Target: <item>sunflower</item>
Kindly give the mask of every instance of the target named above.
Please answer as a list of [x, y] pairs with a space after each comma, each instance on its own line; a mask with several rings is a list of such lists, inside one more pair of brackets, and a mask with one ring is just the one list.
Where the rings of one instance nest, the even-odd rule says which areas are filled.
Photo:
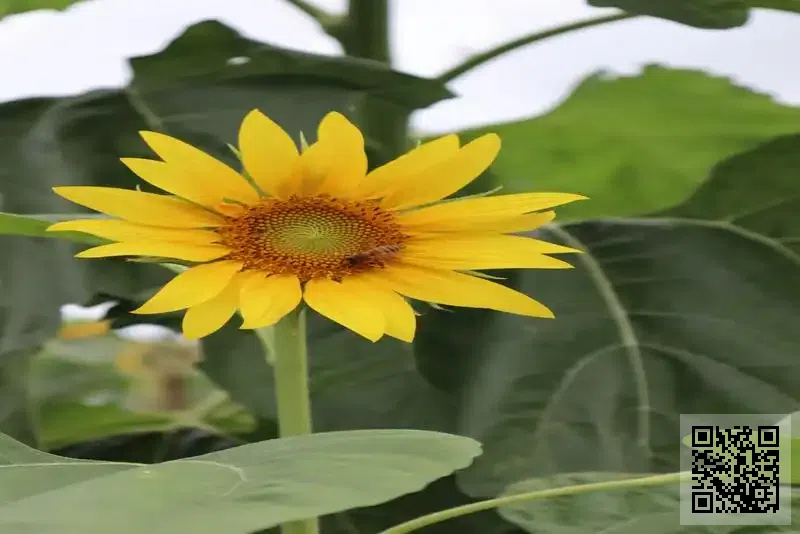
[[106, 187], [70, 186], [53, 188], [59, 196], [113, 218], [62, 221], [47, 228], [51, 231], [80, 231], [112, 241], [77, 253], [80, 258], [139, 256], [169, 259], [189, 266], [133, 313], [155, 314], [186, 310], [181, 329], [187, 338], [200, 338], [220, 329], [239, 310], [245, 330], [272, 325], [304, 302], [309, 308], [374, 342], [385, 334], [410, 343], [415, 335], [416, 315], [408, 299], [444, 305], [489, 309], [535, 317], [553, 318], [551, 310], [530, 297], [480, 276], [477, 269], [568, 268], [572, 265], [548, 255], [578, 250], [514, 234], [535, 229], [554, 219], [554, 212], [545, 210], [586, 197], [563, 193], [527, 193], [441, 200], [462, 189], [490, 166], [500, 150], [499, 136], [487, 134], [461, 146], [457, 135], [448, 135], [426, 143], [369, 173], [362, 133], [340, 113], [328, 113], [319, 124], [317, 142], [300, 150], [292, 138], [267, 116], [254, 109], [243, 119], [238, 136], [238, 153], [244, 169], [241, 173], [189, 144], [157, 132], [141, 132], [143, 139], [161, 160], [122, 158], [122, 162], [140, 178], [170, 195]]

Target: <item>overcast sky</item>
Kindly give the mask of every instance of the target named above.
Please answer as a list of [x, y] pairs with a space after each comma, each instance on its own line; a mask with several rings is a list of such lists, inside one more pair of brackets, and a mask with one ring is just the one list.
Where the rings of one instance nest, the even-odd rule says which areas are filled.
[[[745, 85], [769, 93], [786, 102], [800, 105], [800, 72], [797, 61], [800, 15], [759, 9], [745, 28], [723, 31], [704, 31], [650, 18], [624, 21], [556, 38], [541, 44], [526, 47], [455, 81], [451, 87], [460, 97], [421, 111], [414, 118], [415, 127], [427, 131], [439, 131], [532, 115], [553, 107], [583, 76], [600, 69], [626, 74], [635, 73], [643, 64], [654, 62], [680, 67], [698, 68], [730, 77]], [[160, 50], [189, 24], [214, 17], [254, 38], [285, 47], [326, 54], [340, 54], [338, 44], [318, 30], [314, 23], [284, 0], [88, 0], [64, 12], [42, 11], [9, 17], [0, 23], [0, 101], [34, 96], [75, 94], [91, 88], [123, 85], [130, 75], [124, 60], [127, 56], [147, 54]], [[537, 30], [612, 11], [589, 8], [580, 0], [393, 0], [392, 5], [392, 43], [397, 69], [429, 77], [488, 47]], [[316, 0], [316, 4], [334, 11], [342, 11], [346, 0]]]

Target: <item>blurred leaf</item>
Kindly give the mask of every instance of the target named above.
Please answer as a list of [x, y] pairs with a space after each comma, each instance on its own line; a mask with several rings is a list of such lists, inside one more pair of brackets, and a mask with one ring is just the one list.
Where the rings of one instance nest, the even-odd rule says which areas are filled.
[[[728, 226], [754, 240], [760, 239], [775, 252], [796, 259], [800, 253], [800, 142], [800, 132], [776, 138], [750, 151], [732, 157], [716, 166], [708, 179], [693, 195], [680, 205], [656, 215], [661, 216], [711, 221], [723, 227]], [[787, 282], [796, 280], [790, 277]]]
[[748, 21], [749, 9], [754, 8], [765, 8], [795, 12], [800, 12], [800, 0], [588, 0], [589, 4], [598, 7], [617, 7], [633, 13], [658, 17], [700, 28], [713, 29], [728, 29], [742, 26]]
[[247, 433], [253, 428], [253, 418], [239, 406], [232, 403], [226, 393], [216, 388], [205, 376], [194, 369], [193, 350], [174, 343], [132, 343], [110, 336], [76, 341], [53, 343], [35, 360], [32, 374], [30, 395], [37, 409], [42, 448], [53, 449], [108, 436], [173, 431], [187, 427], [202, 428], [207, 431], [223, 434]]
[[800, 13], [800, 0], [746, 0], [748, 5], [754, 8], [762, 8], [780, 10]]
[[[91, 235], [78, 232], [47, 232], [46, 229], [54, 222], [41, 216], [29, 216], [6, 213], [0, 213], [0, 235], [7, 235], [31, 237], [39, 237], [64, 239], [86, 244], [100, 244], [108, 241]], [[76, 218], [74, 216], [65, 218]]]
[[79, 0], [0, 0], [0, 18], [12, 14], [35, 10], [49, 9], [50, 10], [62, 10], [77, 2]]
[[229, 393], [233, 400], [246, 406], [253, 414], [262, 419], [276, 419], [275, 393], [271, 366], [267, 365], [266, 357], [256, 335], [251, 331], [239, 330], [236, 322], [240, 319], [235, 318], [223, 328], [202, 340], [203, 359], [199, 365], [200, 369], [208, 375], [210, 379]]
[[[520, 479], [583, 471], [654, 472], [678, 471], [678, 421], [681, 413], [790, 413], [800, 404], [800, 328], [800, 259], [796, 245], [800, 230], [797, 179], [800, 162], [800, 135], [782, 137], [716, 165], [707, 184], [681, 206], [650, 218], [596, 221], [549, 227], [541, 235], [587, 251], [573, 260], [577, 267], [574, 271], [531, 271], [507, 273], [510, 285], [552, 306], [557, 318], [550, 322], [478, 310], [460, 329], [451, 318], [447, 324], [429, 323], [417, 347], [421, 370], [441, 376], [449, 373], [461, 377], [456, 393], [463, 399], [458, 432], [482, 441], [486, 453], [457, 477], [470, 495], [493, 495]], [[446, 350], [461, 345], [461, 351]]]
[[[675, 484], [662, 486], [619, 489], [595, 492], [517, 503], [500, 509], [501, 515], [532, 534], [593, 534], [599, 532], [612, 532], [616, 534], [721, 534], [734, 531], [740, 527], [732, 526], [723, 527], [714, 525], [686, 526], [680, 524], [680, 485]], [[631, 478], [631, 474], [593, 473], [564, 474], [544, 479], [528, 479], [512, 485], [504, 493], [508, 495], [563, 487]]]
[[154, 413], [137, 413], [125, 410], [114, 404], [105, 404], [94, 406], [73, 402], [64, 401], [47, 407], [40, 422], [42, 447], [49, 450], [109, 436], [173, 430], [176, 426], [172, 417], [166, 414]]
[[20, 441], [31, 444], [36, 444], [38, 440], [34, 423], [32, 417], [32, 407], [30, 406], [27, 389], [27, 379], [29, 375], [29, 367], [30, 353], [25, 350], [10, 350], [0, 353], [0, 431], [9, 435]]
[[598, 75], [591, 76], [579, 85], [568, 99], [548, 114], [527, 120], [487, 127], [466, 133], [471, 138], [487, 131], [499, 132], [503, 140], [503, 149], [492, 169], [493, 183], [485, 184], [485, 190], [502, 184], [504, 193], [538, 190], [569, 191], [588, 195], [592, 201], [572, 204], [559, 211], [559, 219], [584, 219], [596, 217], [636, 216], [672, 206], [687, 198], [705, 179], [712, 166], [720, 160], [780, 134], [794, 132], [800, 122], [800, 109], [777, 104], [771, 98], [733, 85], [726, 79], [713, 77], [700, 72], [648, 66], [640, 76], [614, 79]]
[[244, 534], [289, 521], [387, 501], [397, 496], [419, 490], [430, 482], [467, 465], [480, 451], [480, 445], [467, 438], [423, 431], [380, 430], [320, 434], [260, 442], [193, 458], [154, 465], [77, 463], [55, 457], [43, 457], [34, 451], [28, 452], [10, 438], [0, 437], [0, 459], [7, 448], [15, 455], [14, 466], [0, 471], [0, 526], [13, 531], [46, 532], [55, 528], [61, 532], [136, 534], [144, 530], [157, 534], [186, 530], [199, 534], [221, 532]]

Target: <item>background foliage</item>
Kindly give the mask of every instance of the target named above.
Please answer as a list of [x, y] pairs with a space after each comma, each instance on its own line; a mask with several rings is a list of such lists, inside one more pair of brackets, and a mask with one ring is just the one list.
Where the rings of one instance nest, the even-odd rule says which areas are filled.
[[[559, 319], [539, 321], [479, 310], [425, 311], [413, 346], [386, 340], [374, 345], [314, 315], [310, 321], [311, 383], [315, 428], [320, 431], [390, 428], [444, 431], [478, 440], [484, 447], [480, 457], [466, 439], [452, 461], [435, 460], [426, 476], [404, 485], [374, 487], [370, 500], [351, 494], [343, 477], [340, 506], [319, 509], [295, 503], [300, 512], [232, 524], [226, 510], [218, 510], [233, 532], [247, 532], [291, 518], [325, 513], [324, 533], [369, 533], [431, 511], [498, 494], [637, 473], [677, 472], [680, 413], [787, 413], [797, 411], [800, 386], [800, 110], [706, 73], [652, 65], [633, 77], [590, 76], [557, 108], [543, 116], [461, 132], [467, 139], [492, 130], [503, 136], [504, 152], [476, 187], [503, 186], [506, 192], [554, 190], [584, 193], [593, 199], [570, 207], [543, 234], [549, 239], [587, 250], [572, 271], [497, 272], [512, 286], [549, 303]], [[229, 326], [195, 347], [169, 342], [146, 346], [128, 343], [111, 334], [97, 339], [53, 341], [60, 324], [59, 305], [117, 300], [108, 317], [116, 329], [136, 320], [127, 313], [171, 275], [153, 264], [72, 260], [80, 245], [43, 236], [46, 221], [69, 214], [73, 207], [49, 193], [53, 185], [143, 186], [118, 163], [118, 156], [146, 156], [136, 130], [153, 129], [181, 137], [227, 161], [236, 126], [246, 112], [257, 106], [288, 130], [312, 137], [317, 122], [329, 109], [341, 110], [365, 129], [372, 163], [384, 161], [409, 145], [404, 139], [408, 114], [452, 95], [441, 81], [405, 75], [380, 62], [384, 53], [365, 27], [325, 27], [344, 42], [350, 57], [331, 58], [290, 51], [249, 40], [217, 21], [196, 23], [161, 52], [129, 60], [135, 76], [127, 87], [62, 98], [39, 98], [0, 104], [0, 268], [0, 431], [30, 445], [70, 457], [144, 464], [182, 458], [275, 437], [275, 408], [270, 369], [254, 336]], [[674, 488], [559, 499], [478, 514], [432, 527], [429, 532], [520, 533], [678, 531]], [[616, 7], [701, 28], [725, 29], [744, 25], [751, 7], [800, 12], [798, 0], [590, 0], [591, 5]], [[24, 468], [0, 487], [0, 525], [19, 528], [34, 507], [46, 506], [56, 517], [82, 528], [81, 517], [68, 515], [81, 502], [14, 504], [14, 488], [23, 483], [31, 495], [51, 487]], [[55, 468], [96, 480], [101, 494], [113, 486], [103, 477], [132, 477], [142, 466], [69, 463]], [[53, 458], [9, 440], [0, 443], [0, 457], [13, 464], [56, 462]], [[70, 2], [0, 0], [0, 15], [41, 8], [65, 8]], [[699, 527], [688, 532], [779, 532], [780, 528]], [[209, 478], [188, 471], [193, 464], [177, 462], [154, 470], [175, 469], [196, 480], [228, 476], [224, 469]], [[459, 472], [412, 494], [380, 504], [463, 467]], [[372, 449], [376, 469], [393, 464]], [[222, 463], [240, 466], [235, 448]], [[159, 323], [174, 327], [177, 317], [158, 317]], [[419, 454], [436, 454], [435, 440]], [[122, 528], [110, 517], [104, 528]], [[354, 0], [350, 9], [370, 10]]]

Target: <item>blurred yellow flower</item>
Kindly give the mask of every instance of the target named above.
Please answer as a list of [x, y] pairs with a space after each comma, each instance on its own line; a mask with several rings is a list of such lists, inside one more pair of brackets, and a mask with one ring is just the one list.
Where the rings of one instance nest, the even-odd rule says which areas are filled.
[[102, 320], [98, 321], [75, 321], [62, 324], [57, 334], [58, 338], [64, 340], [75, 340], [102, 336], [108, 334], [111, 330], [111, 322], [107, 320]]
[[553, 211], [541, 211], [586, 197], [563, 193], [528, 193], [439, 201], [463, 188], [489, 167], [500, 150], [500, 137], [489, 133], [461, 147], [455, 134], [428, 142], [368, 173], [363, 135], [341, 113], [330, 113], [320, 122], [317, 141], [300, 152], [289, 134], [256, 109], [246, 116], [239, 131], [238, 146], [245, 173], [240, 173], [190, 145], [161, 133], [141, 132], [143, 139], [162, 160], [123, 158], [122, 162], [142, 179], [172, 195], [102, 187], [67, 186], [55, 188], [56, 193], [70, 201], [114, 217], [110, 219], [77, 220], [55, 223], [48, 230], [85, 232], [114, 242], [80, 252], [77, 257], [145, 256], [172, 259], [191, 264], [134, 313], [154, 314], [186, 309], [182, 331], [187, 338], [200, 338], [218, 330], [239, 310], [244, 318], [243, 329], [270, 326], [304, 302], [312, 309], [374, 342], [386, 335], [412, 342], [417, 320], [407, 298], [439, 304], [489, 309], [537, 317], [554, 317], [549, 309], [526, 295], [469, 273], [481, 269], [538, 268], [570, 268], [570, 264], [547, 255], [578, 250], [514, 234], [535, 229], [554, 219]]

